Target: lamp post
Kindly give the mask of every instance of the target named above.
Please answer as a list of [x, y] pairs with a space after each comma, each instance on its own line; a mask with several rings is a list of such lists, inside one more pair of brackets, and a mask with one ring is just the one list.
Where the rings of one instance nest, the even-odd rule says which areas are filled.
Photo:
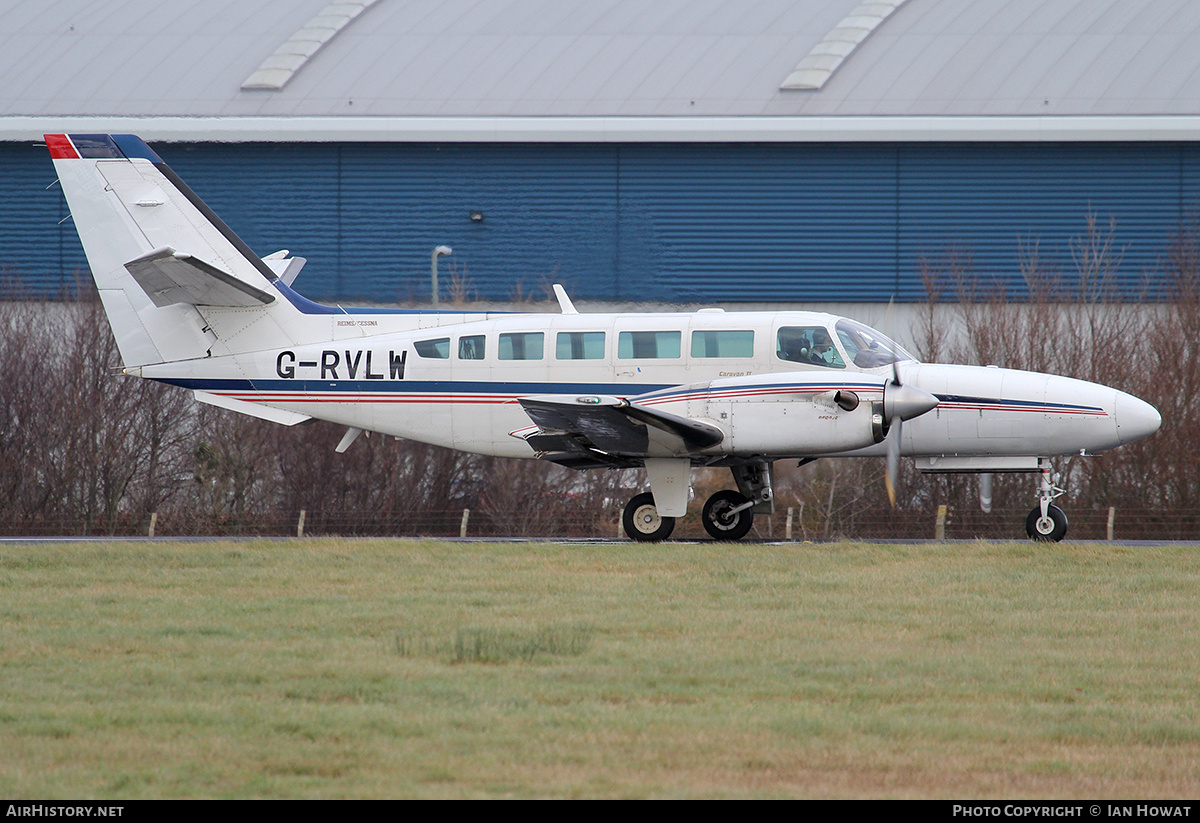
[[438, 271], [438, 261], [439, 257], [452, 254], [452, 249], [445, 245], [439, 245], [432, 251], [431, 266], [431, 282], [433, 309], [437, 310], [439, 306]]

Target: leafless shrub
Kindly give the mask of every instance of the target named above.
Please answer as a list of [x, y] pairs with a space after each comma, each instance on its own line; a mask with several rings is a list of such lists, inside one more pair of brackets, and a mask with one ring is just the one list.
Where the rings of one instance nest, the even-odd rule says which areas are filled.
[[447, 287], [451, 305], [457, 308], [461, 308], [478, 299], [478, 293], [469, 275], [467, 266], [464, 262], [460, 267], [457, 261], [451, 261], [448, 268]]

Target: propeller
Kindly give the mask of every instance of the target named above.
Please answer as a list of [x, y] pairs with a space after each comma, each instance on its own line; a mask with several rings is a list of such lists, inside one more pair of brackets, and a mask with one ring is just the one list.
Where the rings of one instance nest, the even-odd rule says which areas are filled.
[[885, 482], [891, 507], [896, 508], [896, 486], [898, 478], [900, 452], [902, 433], [902, 422], [928, 412], [938, 405], [938, 399], [933, 395], [912, 385], [902, 383], [898, 360], [892, 359], [893, 374], [892, 379], [885, 385], [883, 397], [883, 411], [888, 430], [888, 435], [885, 440], [887, 449], [887, 470]]
[[[902, 422], [930, 411], [938, 405], [937, 397], [914, 386], [903, 384], [900, 373], [898, 354], [892, 351], [892, 380], [885, 384], [883, 400], [883, 413], [888, 432], [886, 439], [886, 458], [887, 462], [885, 484], [892, 509], [896, 508], [896, 487], [898, 479], [900, 450], [902, 438]], [[894, 324], [893, 317], [895, 299], [894, 295], [889, 299], [883, 326], [885, 332], [891, 332]]]

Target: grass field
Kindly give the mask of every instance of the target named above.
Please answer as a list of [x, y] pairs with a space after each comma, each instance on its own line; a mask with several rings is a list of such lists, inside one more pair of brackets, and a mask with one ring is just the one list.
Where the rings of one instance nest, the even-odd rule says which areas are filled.
[[92, 543], [0, 546], [0, 796], [37, 798], [635, 797], [1184, 798], [1200, 797], [1200, 551], [1196, 547], [1000, 544], [576, 545], [312, 539], [245, 543]]

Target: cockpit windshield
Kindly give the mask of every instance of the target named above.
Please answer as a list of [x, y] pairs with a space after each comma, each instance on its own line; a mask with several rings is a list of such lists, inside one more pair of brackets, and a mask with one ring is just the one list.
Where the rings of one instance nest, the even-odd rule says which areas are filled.
[[857, 368], [867, 369], [891, 364], [896, 361], [915, 360], [913, 356], [889, 338], [874, 329], [849, 319], [840, 319], [835, 326], [837, 336], [849, 358]]

